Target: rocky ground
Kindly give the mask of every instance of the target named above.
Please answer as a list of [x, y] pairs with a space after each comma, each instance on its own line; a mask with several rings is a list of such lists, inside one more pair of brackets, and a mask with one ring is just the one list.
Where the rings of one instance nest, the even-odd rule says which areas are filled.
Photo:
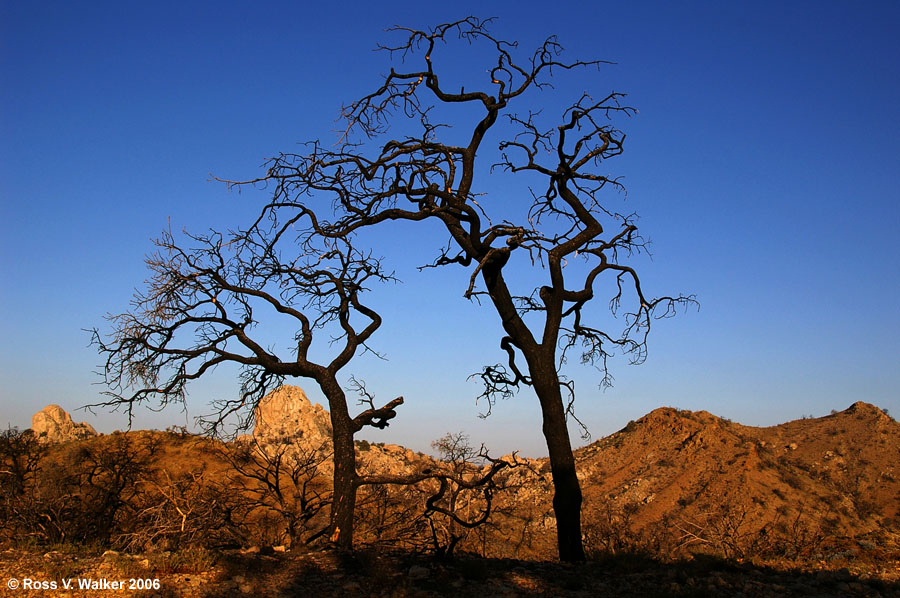
[[[710, 558], [668, 563], [632, 556], [609, 557], [579, 565], [564, 565], [558, 563], [465, 557], [443, 560], [407, 554], [391, 554], [363, 551], [350, 555], [334, 552], [284, 553], [273, 549], [217, 552], [201, 551], [139, 555], [126, 555], [108, 551], [104, 555], [67, 551], [40, 552], [16, 549], [0, 552], [0, 595], [23, 598], [42, 596], [75, 597], [85, 596], [210, 597], [266, 596], [310, 598], [320, 596], [424, 597], [441, 596], [479, 597], [549, 596], [557, 597], [634, 596], [710, 596], [760, 598], [790, 596], [843, 597], [900, 597], [900, 562], [863, 563], [837, 562], [800, 567], [731, 562]], [[124, 581], [123, 589], [64, 589], [62, 579]], [[21, 587], [26, 577], [39, 581], [56, 582], [57, 589], [8, 589], [9, 580], [16, 579]], [[130, 579], [160, 579], [159, 589], [128, 589]]]

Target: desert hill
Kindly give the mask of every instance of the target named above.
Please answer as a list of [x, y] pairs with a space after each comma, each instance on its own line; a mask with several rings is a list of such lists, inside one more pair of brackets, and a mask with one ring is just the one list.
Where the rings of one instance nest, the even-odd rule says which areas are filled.
[[[847, 409], [822, 418], [807, 418], [769, 427], [744, 426], [705, 412], [660, 408], [627, 425], [624, 429], [576, 451], [576, 464], [584, 495], [583, 518], [585, 535], [589, 548], [599, 552], [646, 551], [665, 553], [701, 550], [743, 559], [762, 553], [817, 558], [895, 543], [900, 526], [900, 424], [872, 405], [858, 401]], [[545, 542], [554, 526], [551, 504], [552, 494], [548, 460], [537, 458], [510, 472], [507, 493], [498, 495], [501, 511], [513, 511], [502, 527], [508, 531], [504, 545], [519, 555], [543, 558], [552, 555], [553, 545]]]
[[[657, 409], [618, 432], [578, 451], [578, 461], [587, 503], [595, 518], [604, 519], [597, 511], [627, 513], [633, 532], [660, 522], [678, 529], [680, 542], [702, 544], [728, 531], [734, 536], [751, 535], [768, 525], [791, 533], [799, 544], [799, 535], [821, 534], [823, 544], [836, 537], [861, 538], [897, 526], [900, 491], [897, 468], [900, 464], [900, 424], [873, 406], [859, 401], [846, 410], [825, 417], [802, 419], [767, 428], [745, 427], [702, 411], [692, 412], [668, 408]], [[737, 545], [731, 549], [739, 557], [742, 551]]]
[[[763, 553], [814, 558], [893, 545], [900, 525], [900, 424], [872, 405], [857, 402], [844, 411], [760, 428], [740, 425], [707, 413], [661, 407], [575, 453], [584, 495], [584, 531], [588, 548], [596, 553], [637, 551], [670, 554], [700, 550], [742, 559]], [[145, 492], [156, 492], [173, 507], [202, 499], [205, 493], [234, 491], [254, 498], [234, 503], [245, 510], [245, 524], [261, 517], [272, 527], [262, 535], [270, 544], [289, 543], [279, 537], [277, 517], [260, 514], [260, 509], [271, 507], [282, 516], [291, 508], [287, 503], [269, 505], [259, 489], [273, 481], [257, 474], [276, 461], [283, 475], [293, 475], [308, 495], [301, 496], [286, 486], [278, 492], [307, 500], [327, 498], [330, 474], [327, 410], [310, 402], [299, 387], [282, 387], [267, 397], [255, 412], [258, 423], [253, 433], [228, 444], [191, 435], [146, 431], [94, 436], [70, 435], [50, 451], [61, 465], [103, 451], [129, 437], [144, 452], [140, 462], [155, 473], [135, 476]], [[547, 459], [519, 459], [516, 467], [503, 471], [493, 498], [493, 523], [480, 533], [463, 534], [460, 549], [505, 558], [553, 558], [555, 524], [551, 507], [552, 485]], [[426, 490], [392, 488], [361, 495], [359, 516], [372, 522], [372, 541], [396, 539], [405, 546], [427, 528], [421, 517]], [[402, 474], [436, 467], [440, 461], [397, 445], [377, 445], [359, 441], [359, 465], [363, 471]], [[305, 525], [321, 524], [328, 509], [319, 505], [320, 510], [299, 518]], [[71, 422], [69, 418], [53, 409], [56, 419]], [[484, 507], [473, 499], [470, 510]], [[244, 468], [242, 475], [234, 475], [235, 466]]]
[[[273, 595], [388, 595], [536, 595], [693, 595], [766, 597], [783, 595], [896, 596], [900, 585], [900, 424], [875, 407], [861, 402], [825, 417], [803, 419], [769, 427], [747, 427], [706, 413], [660, 408], [575, 453], [584, 494], [583, 531], [591, 563], [580, 569], [545, 562], [555, 560], [555, 526], [549, 461], [508, 457], [516, 466], [501, 470], [490, 493], [491, 516], [487, 523], [469, 530], [424, 507], [437, 486], [365, 486], [358, 497], [358, 555], [350, 559], [319, 549], [330, 498], [328, 413], [296, 387], [284, 387], [268, 396], [257, 410], [254, 432], [226, 443], [178, 430], [96, 434], [54, 406], [42, 411], [37, 433], [8, 430], [0, 439], [0, 475], [0, 573], [11, 578], [25, 571], [37, 577], [161, 577], [166, 596]], [[398, 446], [358, 442], [358, 465], [363, 472], [405, 473], [462, 466]], [[453, 509], [465, 520], [479, 517], [489, 496], [480, 491], [453, 493]], [[469, 475], [483, 467], [471, 451], [465, 454]], [[456, 561], [430, 558], [455, 547]]]

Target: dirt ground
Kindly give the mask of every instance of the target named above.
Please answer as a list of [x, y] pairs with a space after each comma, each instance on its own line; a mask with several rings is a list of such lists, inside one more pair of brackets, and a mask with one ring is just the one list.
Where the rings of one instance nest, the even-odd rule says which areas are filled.
[[[835, 561], [804, 566], [734, 562], [708, 557], [665, 563], [635, 556], [608, 557], [579, 565], [460, 556], [451, 560], [400, 553], [386, 554], [367, 550], [349, 554], [330, 551], [300, 553], [278, 552], [270, 548], [258, 551], [201, 551], [128, 555], [108, 551], [102, 554], [79, 551], [48, 551], [12, 549], [0, 552], [0, 595], [21, 598], [39, 597], [126, 596], [205, 598], [258, 596], [273, 597], [363, 596], [370, 597], [494, 596], [503, 597], [528, 596], [594, 597], [598, 596], [683, 597], [693, 596], [754, 597], [809, 596], [842, 598], [847, 596], [886, 597], [900, 596], [900, 560], [895, 558], [864, 563]], [[64, 587], [64, 580], [71, 580], [70, 588]]]

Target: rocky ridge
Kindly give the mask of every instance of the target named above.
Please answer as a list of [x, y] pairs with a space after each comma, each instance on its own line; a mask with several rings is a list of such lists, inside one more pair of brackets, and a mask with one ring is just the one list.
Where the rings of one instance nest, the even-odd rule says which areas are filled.
[[858, 401], [845, 410], [823, 417], [797, 420], [770, 427], [744, 426], [702, 411], [692, 412], [669, 408], [657, 409], [612, 435], [579, 450], [577, 458], [588, 504], [609, 501], [620, 506], [636, 505], [633, 521], [638, 527], [669, 515], [698, 523], [724, 504], [742, 513], [747, 527], [777, 518], [784, 520], [819, 520], [827, 524], [828, 534], [855, 536], [872, 533], [897, 520], [900, 509], [900, 425], [875, 406]]

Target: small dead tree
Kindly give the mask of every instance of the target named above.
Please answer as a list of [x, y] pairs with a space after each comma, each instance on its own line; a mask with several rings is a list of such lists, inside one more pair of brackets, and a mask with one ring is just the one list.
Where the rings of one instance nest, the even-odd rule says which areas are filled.
[[[452, 477], [440, 482], [439, 492], [428, 499], [428, 516], [436, 551], [442, 554], [452, 555], [455, 546], [464, 538], [469, 530], [485, 523], [491, 511], [493, 495], [496, 488], [493, 478], [486, 484], [481, 493], [475, 494], [452, 481], [476, 476], [482, 468], [479, 462], [488, 455], [483, 446], [480, 452], [471, 446], [468, 435], [459, 432], [447, 434], [430, 444], [436, 452]], [[444, 522], [436, 523], [437, 515], [443, 515]]]
[[40, 467], [41, 461], [46, 451], [46, 445], [40, 443], [38, 439], [31, 430], [20, 431], [16, 428], [11, 427], [0, 433], [0, 486], [4, 497], [13, 500], [18, 496], [22, 495], [31, 484]]
[[494, 507], [494, 497], [500, 486], [497, 481], [499, 472], [519, 465], [514, 453], [511, 461], [491, 457], [483, 445], [478, 452], [468, 445], [468, 438], [462, 434], [449, 434], [434, 443], [440, 452], [451, 458], [446, 462], [421, 468], [416, 472], [408, 474], [373, 474], [360, 477], [358, 481], [361, 486], [374, 486], [384, 492], [386, 487], [397, 486], [415, 488], [424, 499], [424, 509], [420, 515], [427, 523], [434, 552], [442, 556], [451, 556], [456, 546], [465, 536], [467, 531], [481, 527], [489, 521]]
[[748, 506], [730, 498], [716, 504], [706, 504], [701, 507], [702, 516], [695, 519], [682, 518], [673, 524], [677, 535], [677, 550], [695, 547], [711, 549], [729, 558], [746, 558], [752, 555], [760, 555], [768, 552], [774, 539], [769, 526], [756, 521]]
[[224, 522], [219, 515], [227, 509], [227, 498], [216, 490], [201, 469], [176, 473], [164, 469], [153, 471], [140, 481], [141, 489], [128, 530], [123, 530], [118, 539], [118, 544], [130, 551], [146, 550], [152, 547], [171, 549], [177, 547], [201, 543], [208, 545], [215, 540], [218, 533], [224, 526]]
[[[243, 417], [242, 424], [249, 427], [253, 406], [288, 377], [310, 378], [320, 387], [328, 402], [333, 432], [334, 470], [330, 525], [333, 540], [343, 548], [351, 549], [357, 480], [354, 434], [367, 424], [384, 428], [403, 398], [396, 399], [386, 406], [351, 416], [338, 374], [359, 352], [369, 350], [367, 343], [383, 319], [361, 299], [369, 283], [392, 280], [377, 258], [354, 249], [348, 236], [325, 238], [315, 235], [318, 219], [314, 212], [305, 210], [284, 220], [265, 212], [248, 229], [224, 234], [213, 231], [198, 236], [185, 233], [187, 248], [166, 231], [156, 242], [158, 249], [146, 262], [151, 274], [145, 290], [136, 294], [130, 312], [107, 316], [113, 330], [105, 335], [94, 328], [93, 339], [102, 357], [108, 399], [99, 406], [128, 409], [129, 419], [135, 405], [148, 401], [158, 407], [185, 400], [188, 383], [209, 374], [217, 365], [231, 363], [241, 367], [241, 389], [236, 398], [217, 402], [215, 413], [205, 421], [208, 432], [216, 433], [231, 414]], [[265, 319], [295, 333], [280, 353], [256, 325]], [[312, 356], [331, 355], [324, 361]]]
[[140, 480], [148, 471], [157, 447], [154, 441], [140, 442], [116, 433], [110, 436], [64, 445], [48, 451], [30, 484], [26, 495], [21, 497], [16, 506], [24, 533], [40, 541], [50, 543], [71, 541], [108, 543], [117, 539], [121, 531], [133, 522], [135, 509], [139, 502]]
[[322, 465], [331, 458], [330, 452], [302, 447], [295, 443], [294, 438], [286, 437], [273, 440], [264, 444], [256, 437], [248, 439], [239, 439], [234, 443], [222, 447], [221, 454], [231, 467], [228, 483], [232, 488], [241, 488], [251, 511], [276, 512], [284, 524], [284, 533], [291, 546], [313, 541], [327, 532], [327, 526], [320, 526], [318, 530], [312, 529], [318, 515], [331, 504], [331, 491], [324, 482]]
[[[638, 230], [636, 215], [618, 213], [603, 196], [608, 190], [623, 191], [621, 180], [604, 172], [608, 160], [622, 153], [625, 136], [611, 120], [632, 115], [636, 110], [622, 103], [624, 94], [613, 92], [595, 97], [585, 94], [560, 111], [558, 120], [549, 126], [534, 93], [550, 87], [549, 77], [573, 70], [598, 70], [603, 60], [564, 60], [558, 39], [550, 37], [530, 55], [521, 55], [516, 44], [491, 35], [487, 21], [471, 17], [425, 30], [395, 27], [399, 42], [381, 48], [404, 63], [388, 72], [379, 88], [344, 107], [345, 143], [332, 150], [314, 141], [303, 154], [283, 154], [272, 160], [264, 177], [230, 184], [270, 184], [275, 188], [267, 211], [285, 216], [307, 213], [318, 200], [331, 202], [335, 219], [315, 223], [320, 234], [341, 238], [350, 232], [390, 221], [434, 222], [442, 227], [446, 245], [429, 267], [462, 266], [468, 275], [463, 294], [468, 299], [486, 298], [497, 312], [505, 332], [499, 343], [506, 363], [485, 367], [479, 375], [489, 405], [499, 397], [509, 397], [522, 386], [532, 387], [540, 402], [555, 491], [554, 499], [560, 559], [570, 561], [584, 560], [580, 514], [582, 498], [566, 421], [573, 416], [574, 383], [559, 373], [570, 352], [579, 350], [581, 362], [596, 365], [603, 373], [603, 385], [612, 383], [606, 368], [609, 356], [624, 352], [635, 365], [645, 360], [652, 321], [674, 315], [676, 307], [694, 302], [692, 296], [650, 296], [645, 293], [638, 272], [627, 259], [648, 249]], [[455, 81], [442, 73], [444, 48], [456, 39], [481, 50], [486, 60]], [[477, 183], [491, 174], [507, 176], [506, 198], [484, 197]], [[623, 323], [603, 322], [590, 306], [598, 293], [609, 293], [611, 315], [622, 317]], [[517, 290], [511, 264], [531, 265], [534, 276]], [[492, 143], [498, 149], [490, 171]]]
[[12, 540], [22, 534], [29, 534], [33, 529], [38, 510], [36, 502], [36, 480], [40, 474], [47, 445], [40, 443], [31, 430], [22, 431], [11, 427], [0, 433], [0, 527], [6, 532], [0, 537], [0, 541]]

